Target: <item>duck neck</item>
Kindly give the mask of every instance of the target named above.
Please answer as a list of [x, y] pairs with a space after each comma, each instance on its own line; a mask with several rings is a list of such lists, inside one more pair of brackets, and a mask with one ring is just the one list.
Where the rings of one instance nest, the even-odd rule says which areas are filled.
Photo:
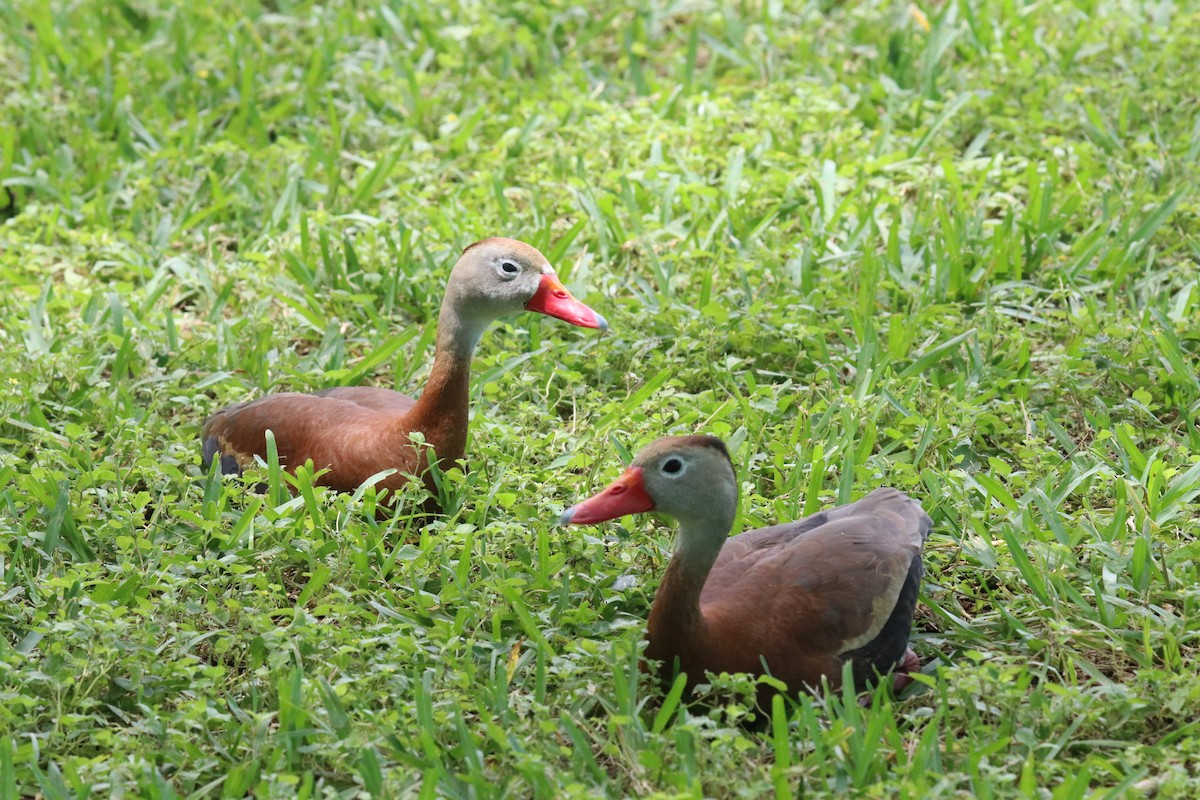
[[672, 557], [656, 595], [651, 615], [651, 628], [652, 636], [661, 620], [662, 630], [671, 629], [681, 635], [686, 631], [694, 631], [685, 637], [695, 637], [695, 629], [704, 627], [700, 604], [700, 596], [707, 578], [729, 533], [732, 521], [721, 516], [703, 516], [693, 519], [681, 520]]
[[469, 413], [470, 368], [473, 354], [488, 324], [460, 315], [448, 296], [443, 304], [438, 323], [434, 360], [427, 383], [408, 418], [407, 431], [420, 431], [428, 444], [434, 448], [443, 470], [464, 456]]

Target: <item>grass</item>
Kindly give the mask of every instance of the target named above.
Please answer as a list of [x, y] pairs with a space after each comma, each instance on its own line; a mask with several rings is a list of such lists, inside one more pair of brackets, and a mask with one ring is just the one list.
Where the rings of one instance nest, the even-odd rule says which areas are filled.
[[[1106, 1], [795, 2], [294, 3], [17, 2], [0, 6], [0, 629], [0, 798], [760, 796], [1190, 798], [1200, 793], [1200, 377], [1199, 113], [1192, 65], [1200, 59], [1200, 17], [1193, 5]], [[714, 682], [740, 699], [716, 711], [690, 710], [636, 674], [638, 643], [672, 532], [644, 518], [586, 531], [553, 527], [558, 511], [615, 476], [621, 459], [654, 436], [696, 429], [728, 439], [743, 483], [740, 529], [784, 520], [889, 484], [919, 496], [936, 522], [913, 643], [929, 668], [920, 688], [900, 698], [823, 696], [775, 706], [765, 732], [744, 729], [749, 680], [733, 675]], [[363, 383], [420, 388], [447, 268], [463, 245], [493, 233], [523, 237], [551, 255], [571, 289], [613, 323], [604, 338], [524, 314], [489, 332], [476, 360], [469, 472], [444, 475], [448, 514], [430, 525], [373, 518], [374, 495], [329, 496], [300, 474], [293, 500], [275, 473], [222, 484], [199, 469], [198, 424], [219, 406], [274, 390]], [[280, 491], [250, 492], [262, 477]]]

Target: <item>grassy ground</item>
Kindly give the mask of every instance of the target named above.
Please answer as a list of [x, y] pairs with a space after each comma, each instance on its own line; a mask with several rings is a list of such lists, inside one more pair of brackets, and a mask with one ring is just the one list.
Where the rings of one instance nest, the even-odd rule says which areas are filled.
[[[0, 797], [620, 796], [1120, 797], [1200, 795], [1200, 452], [1199, 105], [1200, 13], [1191, 2], [954, 0], [943, 4], [783, 2], [342, 2], [15, 2], [0, 8]], [[917, 691], [862, 707], [838, 697], [799, 700], [758, 734], [739, 725], [746, 703], [686, 714], [635, 674], [638, 642], [672, 533], [646, 517], [593, 529], [555, 529], [557, 512], [617, 474], [622, 454], [665, 432], [710, 431], [731, 441], [745, 490], [739, 528], [763, 525], [892, 484], [921, 498], [936, 522], [914, 640], [930, 674]], [[497, 233], [530, 240], [551, 255], [573, 291], [611, 320], [605, 338], [526, 314], [489, 333], [476, 361], [469, 475], [448, 474], [449, 514], [431, 526], [373, 520], [363, 499], [309, 492], [278, 506], [237, 483], [210, 482], [199, 470], [198, 425], [215, 407], [271, 391], [360, 383], [418, 389], [431, 359], [431, 331], [448, 266], [466, 243]], [[744, 698], [745, 680], [716, 681]]]

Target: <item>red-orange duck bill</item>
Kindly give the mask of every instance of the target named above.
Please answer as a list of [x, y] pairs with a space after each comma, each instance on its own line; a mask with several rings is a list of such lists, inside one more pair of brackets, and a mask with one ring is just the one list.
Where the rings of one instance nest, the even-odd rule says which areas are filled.
[[623, 474], [601, 492], [586, 500], [566, 510], [559, 518], [559, 525], [597, 523], [619, 518], [626, 515], [654, 510], [655, 504], [644, 487], [642, 467], [629, 467]]
[[538, 289], [534, 295], [525, 305], [526, 310], [538, 312], [582, 327], [595, 328], [603, 332], [607, 330], [608, 324], [604, 318], [585, 304], [574, 298], [553, 273], [544, 273], [541, 278]]

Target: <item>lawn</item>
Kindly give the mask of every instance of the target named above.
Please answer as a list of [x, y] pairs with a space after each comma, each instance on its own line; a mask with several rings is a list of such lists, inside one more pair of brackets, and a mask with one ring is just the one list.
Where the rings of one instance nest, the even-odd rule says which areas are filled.
[[[413, 0], [170, 4], [151, 0], [0, 1], [0, 797], [676, 797], [1079, 798], [1200, 796], [1200, 124], [1200, 10], [1194, 2], [963, 0], [907, 2]], [[903, 695], [805, 697], [774, 710], [762, 731], [745, 725], [752, 685], [744, 675], [712, 679], [726, 705], [681, 707], [636, 671], [644, 621], [671, 548], [673, 526], [647, 515], [601, 526], [555, 527], [560, 511], [615, 478], [629, 453], [662, 434], [711, 432], [730, 443], [743, 489], [738, 531], [792, 518], [890, 484], [920, 499], [935, 521], [913, 639], [926, 673]], [[433, 329], [448, 269], [465, 245], [497, 234], [540, 246], [574, 294], [610, 319], [606, 336], [526, 313], [488, 332], [474, 361], [469, 470], [444, 475], [445, 515], [375, 520], [372, 493], [253, 491], [262, 474], [221, 482], [200, 469], [199, 424], [218, 407], [271, 392], [363, 383], [419, 392], [432, 357]]]

